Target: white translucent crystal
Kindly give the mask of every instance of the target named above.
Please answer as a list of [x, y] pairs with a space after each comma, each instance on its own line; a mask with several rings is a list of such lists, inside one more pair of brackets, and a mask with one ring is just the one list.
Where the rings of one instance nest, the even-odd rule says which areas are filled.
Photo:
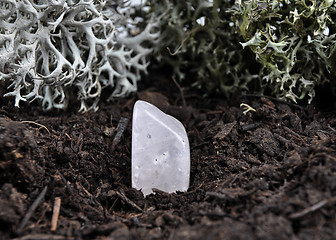
[[190, 151], [188, 138], [184, 127], [181, 122], [171, 116], [166, 114], [153, 105], [144, 101], [139, 100], [135, 104], [133, 112], [132, 137], [132, 187], [142, 191], [144, 195], [152, 194], [152, 187], [170, 193], [178, 191], [186, 191], [189, 185], [190, 167]]

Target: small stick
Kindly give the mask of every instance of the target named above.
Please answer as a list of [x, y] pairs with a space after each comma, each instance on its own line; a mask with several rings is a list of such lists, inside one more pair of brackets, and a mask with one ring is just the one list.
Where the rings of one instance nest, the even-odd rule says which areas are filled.
[[60, 175], [63, 182], [68, 190], [70, 194], [70, 195], [74, 196], [74, 194], [72, 188], [68, 183], [68, 182], [65, 178], [61, 173], [57, 173]]
[[22, 220], [18, 228], [17, 229], [17, 234], [20, 234], [24, 228], [34, 212], [40, 203], [43, 199], [47, 191], [47, 186], [45, 186], [41, 193], [39, 195], [33, 203], [28, 210], [26, 214]]
[[41, 221], [45, 218], [45, 214], [48, 213], [46, 212], [50, 210], [50, 205], [45, 203], [42, 205], [45, 206], [43, 210], [41, 211], [41, 215], [39, 219], [37, 220], [36, 225], [39, 225]]
[[143, 212], [143, 210], [136, 204], [131, 200], [128, 198], [126, 196], [123, 192], [116, 191], [115, 193], [123, 200], [127, 203], [129, 204], [138, 210], [138, 211]]
[[75, 238], [73, 237], [57, 235], [44, 234], [40, 233], [35, 233], [37, 234], [29, 234], [18, 238], [14, 238], [11, 240], [33, 240], [31, 239], [38, 240], [47, 240], [45, 239], [52, 240], [74, 240]]
[[206, 142], [204, 142], [199, 144], [192, 147], [191, 148], [190, 150], [194, 150], [195, 149], [200, 148], [209, 144], [211, 142], [208, 141]]
[[326, 205], [330, 205], [335, 204], [336, 200], [336, 196], [333, 197], [329, 199], [325, 199], [307, 208], [303, 209], [303, 210], [296, 213], [294, 213], [290, 215], [289, 216], [290, 219], [297, 219], [302, 217], [312, 212], [314, 212], [323, 207]]
[[113, 151], [115, 147], [119, 142], [122, 136], [122, 135], [126, 128], [129, 121], [129, 119], [127, 118], [121, 117], [121, 119], [120, 119], [116, 129], [116, 134], [113, 140], [112, 145], [112, 149]]
[[187, 106], [186, 103], [184, 96], [183, 90], [179, 84], [176, 80], [175, 77], [172, 77], [173, 80], [175, 84], [179, 90], [181, 96], [183, 107], [186, 107]]
[[60, 197], [56, 197], [54, 203], [53, 213], [51, 222], [51, 226], [50, 230], [52, 231], [56, 231], [57, 227], [58, 220], [59, 216], [61, 203], [61, 199]]
[[216, 192], [206, 192], [206, 195], [211, 197], [225, 200], [226, 199], [231, 199], [232, 197], [225, 194], [220, 193]]
[[34, 124], [38, 126], [44, 128], [50, 135], [50, 133], [49, 129], [45, 126], [39, 123], [32, 121], [20, 121], [23, 123], [29, 123]]
[[191, 33], [187, 33], [187, 35], [182, 41], [180, 45], [175, 52], [171, 52], [170, 48], [168, 47], [166, 47], [170, 55], [174, 56], [175, 55], [179, 53], [187, 39], [189, 38], [190, 34]]
[[284, 130], [285, 130], [291, 133], [296, 137], [298, 138], [296, 139], [298, 139], [304, 143], [304, 141], [302, 137], [297, 133], [291, 129], [285, 126], [284, 125]]

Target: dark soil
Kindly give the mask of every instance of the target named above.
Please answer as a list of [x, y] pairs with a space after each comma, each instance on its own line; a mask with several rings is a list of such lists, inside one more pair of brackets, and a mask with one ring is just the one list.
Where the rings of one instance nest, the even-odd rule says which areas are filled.
[[[237, 96], [227, 101], [219, 96], [203, 99], [196, 91], [184, 92], [186, 106], [181, 99], [181, 95], [173, 82], [161, 82], [161, 86], [155, 86], [150, 89], [144, 88], [135, 96], [109, 103], [101, 102], [98, 112], [78, 113], [78, 106], [72, 106], [66, 111], [42, 112], [37, 104], [23, 104], [20, 109], [13, 108], [13, 99], [0, 97], [0, 239], [219, 239], [336, 239], [336, 114], [332, 110], [321, 112], [315, 103], [306, 108], [265, 97], [249, 96]], [[185, 124], [191, 146], [191, 172], [190, 187], [188, 192], [169, 194], [158, 190], [145, 198], [142, 193], [131, 187], [131, 138], [132, 108], [137, 98], [152, 102], [168, 113], [178, 118]], [[51, 222], [55, 201], [58, 197], [62, 201], [56, 230], [51, 231]], [[244, 115], [240, 103], [245, 103], [256, 109]], [[118, 122], [129, 120], [124, 132], [117, 128]], [[114, 140], [117, 132], [122, 138]]]

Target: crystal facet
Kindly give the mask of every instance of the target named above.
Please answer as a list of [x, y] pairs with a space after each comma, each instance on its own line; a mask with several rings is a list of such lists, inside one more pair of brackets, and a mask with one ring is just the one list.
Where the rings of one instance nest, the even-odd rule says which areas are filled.
[[135, 104], [133, 112], [132, 137], [132, 188], [141, 189], [144, 195], [152, 194], [152, 188], [156, 188], [163, 191], [170, 193], [178, 191], [186, 191], [189, 185], [190, 167], [190, 151], [188, 138], [184, 127], [180, 121], [173, 117], [166, 114], [153, 105], [144, 101], [139, 100]]

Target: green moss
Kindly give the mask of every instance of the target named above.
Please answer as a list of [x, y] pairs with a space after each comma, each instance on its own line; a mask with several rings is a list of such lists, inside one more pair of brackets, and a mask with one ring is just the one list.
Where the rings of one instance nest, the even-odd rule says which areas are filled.
[[182, 1], [159, 1], [149, 0], [147, 3], [151, 10], [156, 16], [160, 23], [161, 31], [161, 36], [157, 47], [155, 56], [161, 63], [169, 65], [173, 67], [175, 75], [182, 81], [186, 81], [192, 76], [194, 80], [190, 84], [195, 87], [201, 88], [207, 92], [222, 92], [228, 96], [239, 88], [246, 90], [248, 89], [248, 84], [258, 76], [250, 73], [251, 65], [257, 64], [255, 60], [243, 61], [247, 51], [239, 44], [241, 38], [231, 19], [232, 14], [227, 11], [233, 6], [232, 1], [204, 1], [200, 0]]
[[[160, 1], [148, 0], [147, 4], [160, 22], [161, 28], [161, 35], [156, 54], [158, 60], [162, 63], [171, 65], [175, 73], [180, 79], [185, 81], [187, 73], [196, 76], [192, 85], [200, 87], [207, 92], [216, 91], [224, 92], [228, 96], [238, 88], [244, 91], [256, 90], [261, 93], [269, 91], [275, 96], [282, 99], [290, 99], [295, 102], [300, 99], [305, 99], [310, 103], [315, 95], [314, 86], [324, 83], [335, 77], [336, 69], [336, 39], [334, 22], [335, 16], [335, 6], [334, 1], [294, 1], [284, 0], [216, 1], [204, 1], [196, 0], [182, 1], [172, 0]], [[200, 19], [204, 19], [204, 24], [200, 24]], [[251, 86], [258, 86], [252, 90]], [[249, 51], [253, 53], [251, 58]]]
[[[330, 73], [335, 65], [333, 50], [335, 43], [335, 35], [330, 33], [334, 30], [334, 24], [330, 16], [335, 13], [335, 6], [333, 6], [333, 1], [302, 1], [243, 1], [232, 8], [232, 12], [235, 20], [235, 24], [244, 40], [243, 47], [248, 47], [255, 53], [257, 61], [262, 64], [261, 75], [262, 83], [271, 87], [274, 95], [280, 98], [288, 98], [294, 101], [308, 97], [308, 103], [312, 100], [315, 95], [314, 89], [316, 85], [321, 84], [327, 79], [326, 74]], [[330, 51], [329, 56], [326, 52]]]

